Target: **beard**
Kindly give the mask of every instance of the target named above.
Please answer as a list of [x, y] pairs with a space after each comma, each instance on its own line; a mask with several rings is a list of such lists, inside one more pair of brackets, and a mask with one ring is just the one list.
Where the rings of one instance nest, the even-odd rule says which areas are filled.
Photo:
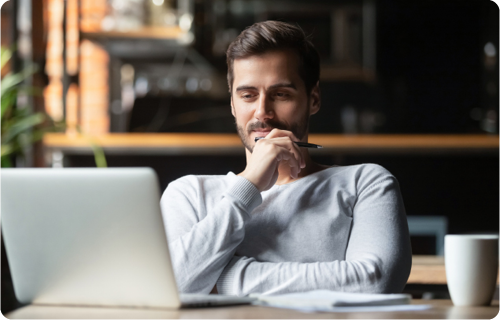
[[309, 124], [308, 109], [306, 112], [298, 121], [293, 123], [289, 123], [282, 121], [272, 119], [266, 122], [256, 121], [248, 124], [246, 129], [244, 128], [236, 122], [236, 126], [240, 139], [247, 150], [249, 150], [251, 154], [256, 141], [250, 141], [249, 137], [253, 130], [258, 129], [269, 129], [271, 130], [275, 128], [277, 129], [290, 131], [301, 141], [307, 133]]

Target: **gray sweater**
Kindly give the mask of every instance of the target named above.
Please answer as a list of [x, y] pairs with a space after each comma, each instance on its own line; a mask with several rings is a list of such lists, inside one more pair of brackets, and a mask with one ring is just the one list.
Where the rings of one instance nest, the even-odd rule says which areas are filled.
[[216, 284], [219, 294], [246, 295], [253, 293], [275, 294], [322, 289], [350, 292], [379, 293], [401, 292], [407, 280], [411, 267], [411, 249], [405, 212], [397, 181], [387, 170], [373, 163], [353, 166], [338, 166], [329, 168], [284, 185], [276, 185], [261, 194], [251, 182], [230, 172], [225, 176], [186, 176], [169, 184], [161, 199], [161, 206], [173, 265], [179, 290], [183, 293], [209, 293]]

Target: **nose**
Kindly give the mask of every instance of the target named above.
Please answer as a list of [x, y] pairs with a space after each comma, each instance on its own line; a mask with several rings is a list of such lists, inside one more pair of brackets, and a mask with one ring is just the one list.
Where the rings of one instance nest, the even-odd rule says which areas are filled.
[[260, 96], [256, 106], [255, 111], [254, 117], [261, 122], [265, 122], [267, 120], [274, 118], [274, 109], [272, 103], [267, 97], [268, 96], [264, 94]]

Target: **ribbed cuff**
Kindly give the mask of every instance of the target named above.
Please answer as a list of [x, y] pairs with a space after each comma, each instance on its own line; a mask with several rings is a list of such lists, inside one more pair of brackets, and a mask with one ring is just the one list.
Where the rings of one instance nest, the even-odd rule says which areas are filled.
[[217, 288], [217, 292], [220, 294], [231, 295], [237, 295], [234, 289], [234, 280], [236, 272], [234, 265], [241, 257], [233, 257], [232, 259], [222, 272], [216, 284]]
[[248, 214], [249, 214], [258, 206], [262, 203], [262, 199], [261, 194], [257, 188], [250, 181], [243, 177], [238, 176], [234, 176], [231, 184], [226, 192], [228, 195], [237, 200], [245, 207]]

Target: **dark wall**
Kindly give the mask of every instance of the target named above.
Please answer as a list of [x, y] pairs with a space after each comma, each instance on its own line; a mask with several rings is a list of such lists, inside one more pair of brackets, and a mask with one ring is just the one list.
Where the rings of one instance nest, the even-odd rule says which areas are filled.
[[380, 79], [388, 103], [389, 131], [402, 132], [416, 132], [457, 133], [477, 131], [479, 126], [469, 116], [471, 109], [482, 106], [483, 48], [487, 41], [493, 41], [498, 49], [498, 8], [494, 2], [486, 0], [472, 1], [441, 0], [437, 1], [407, 1], [379, 0], [377, 8], [378, 12], [377, 49], [378, 60], [377, 75]]
[[[358, 128], [358, 132], [377, 133], [486, 133], [480, 121], [470, 116], [474, 109], [483, 119], [489, 110], [494, 110], [494, 129], [489, 132], [498, 133], [498, 61], [494, 70], [486, 71], [484, 47], [487, 42], [492, 42], [498, 50], [498, 7], [490, 0], [376, 0], [376, 62], [375, 79], [371, 81], [321, 81], [322, 110], [311, 119], [311, 132], [326, 133], [343, 133], [344, 129], [341, 122], [342, 110], [348, 106], [354, 107], [359, 118], [364, 111], [376, 114], [381, 120], [369, 131]], [[175, 126], [163, 126], [156, 129], [163, 132], [174, 131], [182, 132], [189, 131], [234, 132], [234, 126], [229, 111], [229, 96], [226, 100], [210, 101], [204, 98], [188, 102], [190, 107], [198, 111], [201, 121]], [[306, 16], [297, 18], [327, 61], [330, 35], [325, 33], [329, 28], [330, 21], [323, 16], [310, 19]], [[141, 110], [142, 116], [136, 112], [132, 114], [130, 131], [137, 131], [153, 121]], [[254, 22], [252, 14], [230, 19], [227, 26], [240, 30]], [[173, 121], [175, 112], [187, 112], [185, 104], [170, 97], [169, 116]], [[207, 57], [223, 77], [226, 73], [225, 58], [216, 59]], [[139, 100], [137, 109], [144, 109], [144, 104], [149, 104], [153, 116], [162, 103]], [[211, 46], [200, 40], [196, 45], [197, 50], [209, 54]], [[274, 13], [273, 18], [293, 22], [293, 18], [285, 10], [282, 15]], [[218, 107], [211, 114], [222, 112], [219, 118], [205, 116], [209, 107]], [[325, 5], [339, 2], [312, 0], [309, 5]], [[487, 87], [492, 85], [495, 92], [488, 93]], [[230, 117], [223, 117], [224, 109]], [[152, 97], [161, 101], [166, 98]]]
[[[483, 132], [480, 122], [471, 118], [471, 109], [478, 108], [485, 113], [489, 108], [496, 111], [496, 133], [498, 133], [498, 92], [486, 94], [486, 71], [484, 65], [484, 45], [491, 41], [498, 49], [498, 7], [494, 2], [487, 0], [468, 1], [452, 0], [417, 1], [411, 0], [377, 0], [376, 27], [377, 58], [376, 77], [375, 82], [321, 82], [323, 108], [318, 117], [312, 119], [311, 130], [317, 132], [342, 132], [340, 117], [341, 109], [347, 105], [354, 106], [359, 112], [367, 109], [382, 114], [385, 119], [383, 124], [375, 128], [375, 132], [384, 133], [470, 133]], [[498, 63], [493, 73], [493, 86], [498, 87]]]

